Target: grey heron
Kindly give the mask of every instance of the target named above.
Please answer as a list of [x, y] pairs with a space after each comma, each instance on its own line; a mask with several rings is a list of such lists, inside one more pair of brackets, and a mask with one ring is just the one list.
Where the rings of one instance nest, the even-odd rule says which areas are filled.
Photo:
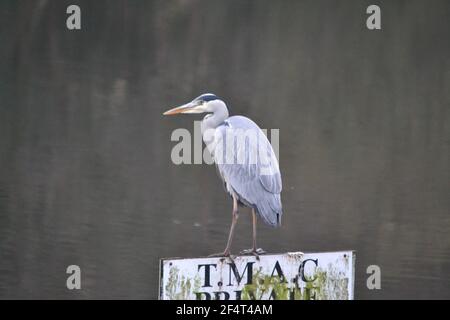
[[209, 93], [201, 95], [190, 102], [162, 113], [166, 115], [204, 113], [208, 113], [203, 119], [201, 125], [202, 137], [215, 163], [218, 173], [224, 184], [225, 189], [233, 199], [232, 220], [226, 247], [223, 253], [211, 255], [215, 256], [230, 256], [232, 241], [236, 224], [239, 216], [238, 207], [243, 206], [251, 208], [252, 214], [253, 236], [253, 247], [240, 253], [257, 255], [265, 252], [256, 245], [257, 217], [261, 218], [268, 226], [277, 227], [281, 225], [282, 207], [281, 198], [282, 184], [278, 161], [271, 145], [267, 138], [255, 122], [244, 116], [230, 116], [226, 104], [214, 94]]

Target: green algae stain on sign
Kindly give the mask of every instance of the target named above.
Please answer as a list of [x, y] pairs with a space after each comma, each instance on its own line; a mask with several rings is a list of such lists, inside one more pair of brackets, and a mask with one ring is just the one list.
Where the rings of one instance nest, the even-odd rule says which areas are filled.
[[201, 285], [201, 281], [199, 276], [194, 277], [193, 279], [188, 277], [184, 276], [177, 267], [172, 267], [169, 272], [169, 278], [165, 286], [165, 291], [167, 295], [168, 300], [186, 300], [190, 298], [191, 292], [195, 292], [199, 290]]
[[209, 300], [342, 300], [353, 299], [354, 280], [355, 254], [352, 250], [341, 252], [309, 253], [291, 253], [272, 255], [264, 255], [259, 257], [247, 256], [236, 257], [232, 260], [225, 258], [169, 259], [162, 259], [160, 270], [160, 299], [171, 300], [188, 299]]

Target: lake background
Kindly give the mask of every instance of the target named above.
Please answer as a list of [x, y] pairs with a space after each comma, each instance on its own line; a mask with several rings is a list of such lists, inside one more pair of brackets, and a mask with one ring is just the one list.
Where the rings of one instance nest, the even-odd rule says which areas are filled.
[[[158, 262], [161, 257], [184, 257], [201, 256], [224, 250], [230, 222], [231, 204], [212, 165], [174, 165], [171, 161], [171, 132], [178, 127], [193, 130], [193, 123], [199, 116], [162, 117], [162, 112], [208, 91], [224, 98], [232, 113], [249, 116], [263, 128], [280, 128], [280, 163], [283, 179], [283, 227], [275, 230], [259, 224], [259, 245], [270, 252], [357, 250], [356, 299], [450, 298], [450, 39], [450, 1], [376, 1], [382, 10], [382, 31], [369, 31], [365, 26], [369, 1], [180, 1], [89, 1], [0, 1], [0, 298], [119, 298], [156, 299], [158, 292]], [[243, 209], [233, 245], [234, 253], [251, 245], [251, 218]], [[82, 291], [66, 290], [66, 266], [77, 263], [82, 268]], [[82, 7], [82, 29], [74, 32], [66, 29], [66, 7], [72, 3]], [[382, 290], [366, 289], [366, 267], [373, 264], [381, 266]]]

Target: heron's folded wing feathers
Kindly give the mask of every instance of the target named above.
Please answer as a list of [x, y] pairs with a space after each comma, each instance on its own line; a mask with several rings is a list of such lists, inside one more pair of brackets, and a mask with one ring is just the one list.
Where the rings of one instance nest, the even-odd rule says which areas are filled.
[[[255, 123], [246, 117], [232, 117], [228, 119], [226, 125], [217, 128], [216, 133], [216, 143], [213, 156], [220, 174], [226, 183], [230, 185], [244, 203], [255, 208], [267, 224], [272, 225], [278, 225], [282, 211], [280, 195], [282, 188], [281, 177], [277, 160], [273, 150], [269, 142], [263, 133]], [[251, 139], [241, 139], [237, 136], [230, 150], [230, 140], [226, 139], [227, 130], [240, 130], [238, 129], [253, 130], [257, 133], [257, 143]], [[267, 159], [261, 162], [261, 157], [253, 158], [260, 152], [267, 152]], [[226, 153], [231, 151], [234, 152], [233, 158], [234, 162], [227, 162]], [[262, 146], [261, 150], [258, 150], [258, 145]]]

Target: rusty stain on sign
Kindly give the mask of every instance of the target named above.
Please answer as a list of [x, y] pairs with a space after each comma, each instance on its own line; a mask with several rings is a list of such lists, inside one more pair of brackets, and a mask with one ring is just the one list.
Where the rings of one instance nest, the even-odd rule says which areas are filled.
[[348, 300], [354, 298], [355, 255], [354, 251], [311, 253], [292, 252], [283, 254], [262, 255], [258, 258], [253, 256], [238, 256], [232, 260], [228, 258], [160, 259], [160, 287], [159, 298], [163, 300], [178, 300], [182, 299], [193, 300], [321, 300], [330, 299]]

